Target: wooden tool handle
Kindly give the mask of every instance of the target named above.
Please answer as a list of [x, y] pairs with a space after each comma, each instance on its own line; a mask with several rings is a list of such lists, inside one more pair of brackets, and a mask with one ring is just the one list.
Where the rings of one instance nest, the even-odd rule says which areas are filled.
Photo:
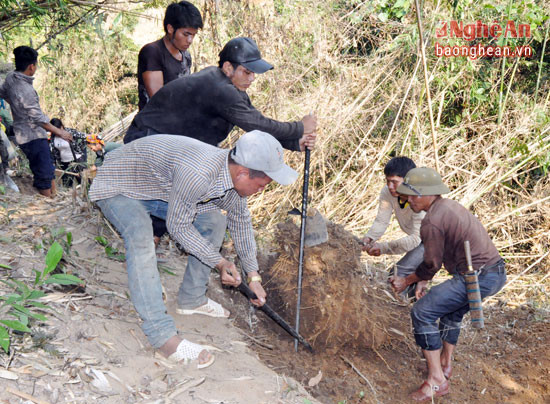
[[465, 254], [468, 267], [468, 271], [463, 275], [466, 283], [466, 288], [470, 310], [472, 326], [473, 328], [480, 329], [484, 327], [484, 320], [481, 296], [477, 273], [473, 270], [470, 247], [469, 241], [465, 240], [464, 244]]

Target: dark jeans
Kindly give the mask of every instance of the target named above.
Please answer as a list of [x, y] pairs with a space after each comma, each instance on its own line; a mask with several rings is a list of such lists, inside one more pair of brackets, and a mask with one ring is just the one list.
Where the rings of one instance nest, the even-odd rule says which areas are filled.
[[30, 168], [33, 174], [33, 186], [39, 190], [51, 189], [51, 182], [54, 178], [54, 164], [50, 152], [49, 144], [47, 139], [37, 139], [20, 145], [20, 147], [26, 156], [29, 162]]
[[[411, 315], [416, 343], [424, 350], [437, 350], [442, 348], [442, 340], [456, 346], [458, 340], [463, 316], [470, 310], [464, 277], [459, 274], [454, 274], [453, 278], [431, 288], [429, 292], [414, 304]], [[503, 287], [506, 281], [505, 264], [501, 260], [495, 267], [495, 271], [486, 271], [478, 276], [479, 285], [482, 299], [495, 294]], [[439, 324], [436, 323], [439, 318]]]
[[[417, 267], [423, 262], [424, 248], [423, 244], [421, 242], [418, 246], [408, 252], [396, 263], [395, 267], [392, 267], [389, 272], [389, 277], [393, 276], [397, 271], [397, 276], [406, 277], [411, 274], [415, 272]], [[401, 291], [401, 296], [406, 300], [411, 299], [415, 297], [416, 283], [409, 285], [402, 293]]]
[[155, 237], [159, 237], [160, 238], [165, 234], [167, 233], [167, 229], [165, 220], [159, 218], [154, 216], [151, 216], [152, 223], [153, 227], [153, 233]]

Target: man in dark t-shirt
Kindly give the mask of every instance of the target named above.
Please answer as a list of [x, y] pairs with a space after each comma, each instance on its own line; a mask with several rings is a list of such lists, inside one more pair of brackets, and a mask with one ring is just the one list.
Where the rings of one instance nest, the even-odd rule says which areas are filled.
[[191, 56], [188, 50], [198, 30], [203, 27], [202, 18], [198, 9], [187, 1], [169, 4], [166, 10], [164, 21], [165, 36], [157, 41], [147, 44], [140, 50], [138, 58], [138, 74], [139, 110], [142, 110], [152, 96], [162, 87], [169, 82], [176, 79], [190, 74], [192, 62]]
[[[163, 23], [165, 32], [165, 36], [157, 41], [147, 44], [140, 50], [138, 58], [138, 86], [139, 100], [138, 107], [141, 111], [157, 91], [168, 83], [176, 79], [190, 74], [192, 62], [191, 56], [188, 50], [198, 30], [203, 27], [202, 17], [198, 9], [192, 4], [187, 1], [182, 1], [178, 3], [172, 3], [167, 7]], [[160, 239], [166, 232], [165, 222], [152, 216], [155, 240], [155, 244], [159, 243]]]

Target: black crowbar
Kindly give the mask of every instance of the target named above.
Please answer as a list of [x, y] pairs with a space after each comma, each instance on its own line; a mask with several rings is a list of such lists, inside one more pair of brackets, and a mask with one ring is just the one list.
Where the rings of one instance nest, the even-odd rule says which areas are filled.
[[[265, 314], [273, 320], [293, 337], [306, 347], [310, 352], [314, 352], [312, 346], [300, 335], [279, 315], [267, 304], [262, 305], [264, 306], [259, 307]], [[238, 287], [239, 291], [243, 294], [249, 299], [257, 299], [256, 295], [249, 287], [245, 282], [241, 282]]]

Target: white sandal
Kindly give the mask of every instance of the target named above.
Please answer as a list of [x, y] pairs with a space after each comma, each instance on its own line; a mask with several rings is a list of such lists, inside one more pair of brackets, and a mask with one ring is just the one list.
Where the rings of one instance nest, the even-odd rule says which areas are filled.
[[[215, 361], [215, 356], [211, 353], [203, 346], [189, 341], [184, 338], [179, 344], [175, 352], [170, 355], [167, 359], [171, 362], [176, 363], [182, 363], [186, 365], [193, 361], [197, 361], [197, 369], [201, 369], [211, 366]], [[205, 349], [210, 355], [210, 359], [206, 362], [202, 364], [198, 362], [199, 354]]]
[[185, 309], [177, 308], [176, 311], [179, 314], [185, 315], [200, 314], [212, 317], [228, 318], [230, 313], [225, 311], [222, 305], [210, 299], [208, 299], [207, 303], [194, 309]]

